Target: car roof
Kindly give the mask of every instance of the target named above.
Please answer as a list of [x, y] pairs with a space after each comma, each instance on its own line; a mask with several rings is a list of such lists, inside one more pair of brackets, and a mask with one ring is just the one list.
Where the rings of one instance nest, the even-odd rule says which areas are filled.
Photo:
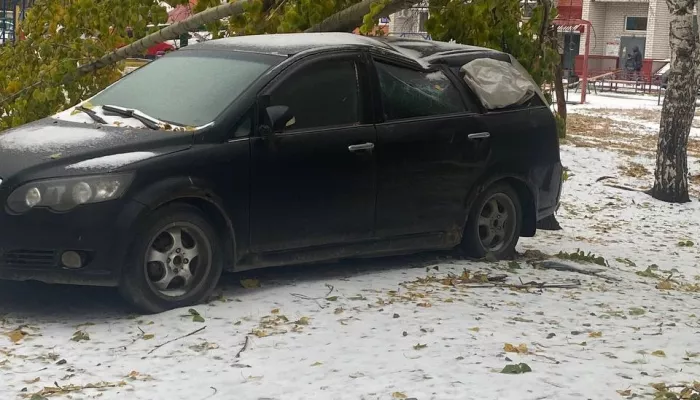
[[294, 33], [239, 36], [212, 40], [185, 47], [185, 49], [194, 50], [198, 49], [244, 51], [284, 56], [288, 57], [305, 51], [335, 48], [362, 47], [392, 52], [414, 60], [422, 64], [431, 63], [443, 56], [470, 53], [492, 53], [504, 54], [494, 50], [480, 47], [438, 41], [390, 36], [386, 37], [371, 37], [348, 33], [327, 32], [329, 33]]

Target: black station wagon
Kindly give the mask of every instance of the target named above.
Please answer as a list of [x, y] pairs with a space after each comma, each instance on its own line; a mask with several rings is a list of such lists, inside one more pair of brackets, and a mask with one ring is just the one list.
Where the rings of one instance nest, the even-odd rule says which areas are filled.
[[456, 248], [473, 257], [510, 258], [520, 236], [533, 237], [538, 221], [556, 212], [563, 178], [555, 120], [544, 97], [522, 67], [509, 55], [488, 49], [441, 42], [328, 33], [267, 35], [227, 38], [189, 46], [142, 67], [81, 104], [54, 116], [0, 133], [0, 279], [119, 287], [126, 300], [144, 312], [157, 312], [202, 302], [212, 293], [223, 270], [239, 271], [262, 267]]

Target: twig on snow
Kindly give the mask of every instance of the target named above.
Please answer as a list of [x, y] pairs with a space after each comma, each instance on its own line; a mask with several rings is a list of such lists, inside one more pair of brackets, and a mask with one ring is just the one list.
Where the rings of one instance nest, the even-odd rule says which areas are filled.
[[532, 281], [522, 284], [504, 284], [496, 283], [492, 284], [476, 285], [467, 285], [461, 286], [467, 288], [500, 288], [523, 289], [536, 289], [553, 288], [570, 289], [580, 287], [582, 283], [578, 282], [569, 284], [548, 284], [543, 282], [541, 283]]
[[328, 292], [325, 296], [319, 297], [311, 297], [306, 295], [295, 293], [291, 293], [292, 296], [305, 300], [312, 300], [316, 302], [318, 306], [322, 309], [327, 308], [317, 301], [320, 300], [327, 298], [334, 290], [334, 286], [326, 283], [326, 287], [330, 289], [329, 290]]
[[602, 185], [609, 187], [623, 190], [637, 192], [644, 192], [644, 190], [637, 188], [630, 187], [618, 184], [611, 184], [605, 183]]
[[596, 182], [598, 182], [609, 179], [615, 179], [615, 177], [611, 176], [603, 176], [596, 179]]
[[591, 276], [593, 276], [617, 282], [621, 282], [621, 279], [600, 274], [606, 270], [600, 269], [593, 270], [581, 268], [575, 266], [554, 261], [546, 261], [536, 265], [544, 269], [552, 269], [560, 271], [569, 272], [573, 272]]
[[146, 354], [150, 354], [162, 347], [175, 341], [183, 339], [196, 334], [202, 331], [207, 327], [205, 326], [200, 328], [185, 335], [176, 338], [165, 342], [156, 346], [151, 350]]
[[530, 353], [530, 354], [547, 359], [547, 360], [551, 361], [556, 364], [560, 364], [560, 362], [554, 358], [543, 354], [534, 353]]
[[215, 396], [218, 392], [218, 391], [215, 387], [211, 386], [210, 385], [210, 389], [214, 390], [213, 391], [213, 393], [201, 399], [204, 400], [205, 400]]
[[246, 335], [244, 344], [243, 346], [238, 352], [235, 356], [235, 358], [239, 358], [242, 353], [247, 349], [249, 342], [249, 336], [247, 336]]

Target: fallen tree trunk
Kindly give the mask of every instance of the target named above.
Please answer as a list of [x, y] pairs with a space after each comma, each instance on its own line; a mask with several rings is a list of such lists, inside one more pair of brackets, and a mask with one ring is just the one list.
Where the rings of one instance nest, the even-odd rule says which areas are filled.
[[196, 14], [180, 22], [175, 23], [159, 31], [141, 38], [137, 41], [108, 54], [93, 62], [79, 67], [76, 78], [78, 78], [82, 76], [118, 62], [141, 54], [151, 47], [169, 40], [173, 40], [188, 32], [197, 30], [201, 26], [230, 16], [242, 14], [244, 5], [250, 0], [238, 0], [236, 1], [211, 8]]

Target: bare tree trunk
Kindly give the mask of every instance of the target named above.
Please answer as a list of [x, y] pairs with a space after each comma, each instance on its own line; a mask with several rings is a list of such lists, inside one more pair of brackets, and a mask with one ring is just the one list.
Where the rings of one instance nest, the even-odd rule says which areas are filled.
[[554, 74], [554, 85], [555, 93], [557, 104], [557, 113], [565, 122], [567, 117], [567, 109], [564, 89], [563, 82], [563, 68], [562, 63], [559, 63], [555, 69]]
[[693, 12], [696, 0], [667, 0], [672, 19], [670, 25], [671, 62], [667, 89], [662, 109], [658, 142], [654, 185], [650, 193], [655, 198], [663, 201], [680, 203], [689, 201], [688, 186], [687, 150], [688, 138], [694, 114], [697, 88], [695, 58], [697, 39], [693, 32]]

